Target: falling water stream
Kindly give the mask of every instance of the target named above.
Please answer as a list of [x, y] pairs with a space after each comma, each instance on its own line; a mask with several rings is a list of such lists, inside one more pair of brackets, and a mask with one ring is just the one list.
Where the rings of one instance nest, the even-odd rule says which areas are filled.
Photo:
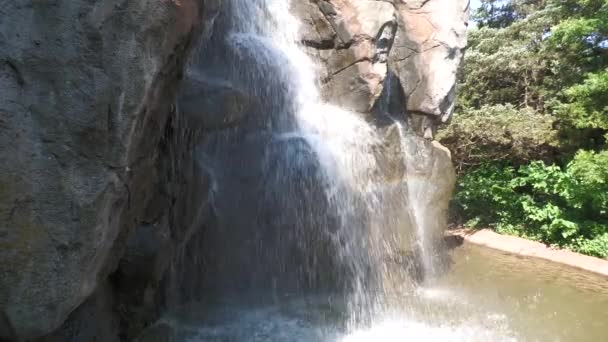
[[[249, 128], [225, 130], [216, 136], [210, 135], [199, 149], [200, 161], [213, 177], [217, 229], [206, 237], [205, 249], [213, 252], [207, 256], [207, 286], [200, 291], [211, 294], [200, 302], [182, 306], [163, 319], [178, 328], [178, 341], [334, 341], [338, 342], [381, 341], [504, 341], [537, 340], [533, 332], [522, 335], [501, 298], [493, 298], [490, 306], [470, 291], [459, 276], [470, 269], [468, 257], [452, 251], [455, 263], [448, 273], [438, 266], [437, 247], [431, 242], [437, 235], [428, 231], [429, 222], [436, 219], [426, 214], [428, 184], [414, 177], [406, 183], [389, 184], [378, 181], [378, 164], [375, 149], [379, 142], [376, 130], [361, 115], [324, 103], [321, 99], [317, 82], [317, 66], [299, 46], [299, 21], [290, 13], [290, 2], [285, 0], [233, 0], [225, 3], [226, 9], [218, 21], [213, 43], [220, 47], [220, 56], [202, 50], [200, 68], [192, 67], [188, 74], [197, 82], [219, 86], [242, 95], [255, 105]], [[403, 243], [400, 231], [415, 235], [419, 259], [426, 277], [421, 283], [410, 262], [387, 262], [399, 254]], [[403, 143], [405, 168], [413, 169], [426, 158]], [[570, 335], [539, 335], [559, 342]], [[406, 141], [404, 126], [399, 124], [400, 141]], [[476, 265], [477, 272], [487, 272], [490, 267]], [[488, 291], [488, 283], [484, 283], [479, 292]], [[522, 306], [529, 302], [515, 296]], [[585, 296], [575, 291], [573, 298]], [[525, 315], [536, 311], [523, 309]]]

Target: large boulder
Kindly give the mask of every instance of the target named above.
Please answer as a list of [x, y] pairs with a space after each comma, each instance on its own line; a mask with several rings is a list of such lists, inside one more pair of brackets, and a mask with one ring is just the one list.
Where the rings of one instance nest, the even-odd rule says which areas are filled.
[[302, 21], [302, 39], [305, 45], [309, 47], [309, 53], [318, 60], [321, 67], [320, 76], [322, 84], [322, 93], [325, 100], [340, 107], [362, 113], [369, 113], [380, 96], [387, 73], [388, 54], [397, 28], [397, 19], [394, 7], [388, 2], [369, 0], [325, 0], [321, 1], [302, 1], [294, 4], [295, 11]]
[[202, 2], [193, 0], [141, 1], [106, 0], [102, 1], [40, 1], [17, 0], [3, 3], [0, 11], [0, 147], [0, 338], [26, 339], [43, 335], [59, 327], [69, 314], [86, 300], [116, 266], [124, 248], [129, 231], [140, 222], [147, 220], [145, 212], [149, 199], [155, 192], [156, 173], [154, 166], [158, 158], [158, 146], [173, 104], [173, 95], [192, 39], [197, 33], [204, 14]]
[[397, 75], [406, 98], [406, 110], [411, 113], [424, 116], [416, 124], [416, 130], [428, 138], [432, 138], [439, 123], [446, 123], [451, 117], [455, 108], [457, 72], [461, 62], [466, 44], [466, 39], [469, 11], [469, 0], [392, 0], [399, 17], [399, 25], [389, 63], [391, 68]]

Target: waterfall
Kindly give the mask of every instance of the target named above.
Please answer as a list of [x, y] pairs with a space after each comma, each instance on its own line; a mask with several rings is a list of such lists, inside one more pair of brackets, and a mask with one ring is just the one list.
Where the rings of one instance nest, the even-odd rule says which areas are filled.
[[434, 337], [438, 340], [496, 340], [494, 331], [485, 327], [486, 315], [469, 330], [468, 314], [458, 310], [466, 303], [439, 282], [429, 282], [427, 275], [438, 275], [435, 241], [442, 237], [444, 205], [451, 180], [440, 172], [451, 165], [446, 153], [439, 159], [434, 144], [414, 135], [404, 121], [403, 104], [395, 90], [401, 87], [389, 72], [386, 88], [373, 114], [356, 113], [324, 102], [321, 94], [320, 69], [300, 45], [300, 21], [291, 13], [292, 0], [224, 0], [211, 32], [188, 67], [180, 100], [180, 110], [186, 125], [199, 126], [203, 133], [197, 138], [194, 163], [212, 192], [205, 197], [204, 209], [185, 254], [197, 262], [175, 272], [186, 275], [173, 288], [189, 291], [161, 321], [177, 328], [178, 341], [228, 340], [233, 341], [397, 341], [406, 336], [421, 340]]
[[[409, 279], [401, 255], [407, 229], [419, 221], [422, 208], [408, 206], [408, 202], [420, 200], [409, 192], [403, 180], [387, 181], [383, 178], [380, 157], [383, 142], [377, 126], [365, 120], [364, 114], [352, 112], [324, 102], [321, 97], [317, 66], [299, 44], [300, 22], [291, 12], [289, 0], [233, 0], [224, 2], [224, 9], [216, 22], [213, 33], [188, 69], [190, 88], [207, 91], [188, 100], [184, 108], [198, 114], [200, 98], [222, 95], [225, 101], [203, 102], [206, 120], [202, 123], [215, 127], [205, 137], [198, 150], [201, 167], [214, 177], [213, 212], [216, 221], [207, 228], [202, 248], [205, 258], [207, 283], [218, 292], [271, 288], [274, 292], [322, 289], [335, 293], [337, 287], [346, 299], [349, 324], [355, 327], [384, 310], [388, 296]], [[399, 152], [405, 161], [408, 146], [404, 145]], [[429, 267], [430, 257], [423, 253], [424, 267]], [[236, 116], [241, 123], [235, 127], [228, 124]], [[222, 120], [212, 121], [214, 110]]]
[[260, 56], [259, 61], [270, 63], [282, 63], [278, 69], [279, 75], [286, 80], [285, 88], [292, 96], [292, 110], [282, 115], [292, 115], [293, 125], [286, 130], [279, 129], [275, 133], [282, 139], [303, 138], [312, 149], [320, 165], [321, 180], [328, 211], [334, 211], [338, 218], [337, 228], [334, 232], [326, 231], [333, 244], [333, 251], [338, 254], [339, 261], [349, 272], [352, 312], [358, 313], [361, 307], [368, 307], [373, 300], [370, 285], [370, 269], [379, 269], [380, 265], [373, 235], [380, 229], [377, 215], [382, 212], [373, 184], [374, 174], [377, 169], [376, 160], [372, 149], [378, 142], [374, 129], [359, 115], [322, 102], [317, 81], [317, 67], [299, 45], [299, 22], [290, 11], [290, 2], [282, 0], [238, 0], [234, 2], [234, 14], [238, 22], [248, 22], [247, 27], [236, 33], [237, 49], [244, 49], [246, 41], [263, 42], [261, 50], [259, 45], [246, 47], [256, 50]]

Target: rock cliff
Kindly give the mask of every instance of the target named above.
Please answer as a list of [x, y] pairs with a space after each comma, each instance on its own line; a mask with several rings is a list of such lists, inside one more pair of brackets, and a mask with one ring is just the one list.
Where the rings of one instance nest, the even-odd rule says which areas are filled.
[[[246, 69], [229, 66], [256, 62], [254, 57], [229, 52], [224, 34], [230, 25], [241, 25], [243, 18], [230, 18], [229, 0], [166, 0], [144, 1], [107, 0], [47, 1], [17, 0], [0, 5], [0, 150], [0, 340], [83, 341], [109, 341], [132, 340], [172, 302], [194, 297], [203, 285], [182, 279], [204, 269], [224, 287], [219, 270], [243, 265], [201, 265], [200, 250], [230, 250], [238, 241], [221, 233], [220, 226], [249, 226], [237, 213], [229, 212], [232, 200], [251, 212], [275, 205], [276, 198], [254, 208], [250, 204], [264, 201], [250, 196], [266, 186], [293, 186], [264, 178], [268, 170], [250, 168], [271, 139], [265, 135], [242, 135], [242, 127], [260, 132], [284, 124], [280, 116], [266, 117], [270, 99], [287, 110], [290, 95], [271, 90], [282, 89], [278, 78], [254, 96], [218, 80], [247, 80]], [[454, 109], [456, 72], [465, 46], [468, 0], [293, 0], [292, 10], [302, 23], [300, 35], [303, 49], [320, 64], [319, 81], [325, 101], [362, 114], [385, 137], [378, 148], [387, 183], [402, 183], [417, 179], [428, 185], [425, 207], [429, 214], [440, 218], [445, 212], [454, 180], [448, 152], [430, 140], [438, 124], [448, 121]], [[315, 210], [300, 202], [277, 217], [270, 212], [256, 217], [267, 226], [282, 227], [290, 214]], [[252, 190], [238, 198], [231, 195], [244, 192], [238, 188], [218, 188], [216, 183], [222, 178], [250, 185]], [[212, 168], [204, 155], [232, 155], [240, 158], [217, 159]], [[300, 184], [291, 192], [314, 191], [315, 185]], [[399, 133], [394, 120], [405, 122], [408, 135]], [[430, 230], [440, 233], [442, 224], [440, 219]], [[269, 164], [286, 167], [280, 158]], [[314, 169], [316, 165], [304, 163], [303, 169]], [[320, 229], [318, 221], [305, 224]], [[212, 251], [204, 260], [216, 260]], [[279, 239], [270, 231], [260, 233]], [[247, 247], [240, 252], [247, 258]]]
[[468, 22], [469, 0], [447, 1], [443, 0], [396, 0], [386, 1], [364, 0], [320, 0], [299, 2], [295, 7], [305, 25], [303, 42], [323, 65], [322, 79], [326, 98], [332, 102], [360, 112], [369, 112], [377, 104], [383, 91], [387, 91], [391, 101], [400, 102], [392, 108], [402, 116], [408, 115], [413, 118], [412, 127], [420, 135], [431, 139], [438, 124], [447, 122], [454, 112], [456, 75], [466, 44], [466, 33]]

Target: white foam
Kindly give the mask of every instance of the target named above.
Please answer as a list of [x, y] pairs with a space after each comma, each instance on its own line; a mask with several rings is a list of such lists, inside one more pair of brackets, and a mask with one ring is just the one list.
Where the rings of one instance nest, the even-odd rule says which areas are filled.
[[496, 342], [514, 342], [518, 340], [513, 337], [506, 335], [502, 332], [500, 332], [484, 327], [472, 325], [459, 325], [455, 326], [445, 325], [430, 325], [427, 323], [395, 319], [391, 319], [379, 323], [367, 329], [358, 330], [339, 339], [339, 342], [397, 342], [410, 341], [441, 342], [485, 342], [489, 341]]

